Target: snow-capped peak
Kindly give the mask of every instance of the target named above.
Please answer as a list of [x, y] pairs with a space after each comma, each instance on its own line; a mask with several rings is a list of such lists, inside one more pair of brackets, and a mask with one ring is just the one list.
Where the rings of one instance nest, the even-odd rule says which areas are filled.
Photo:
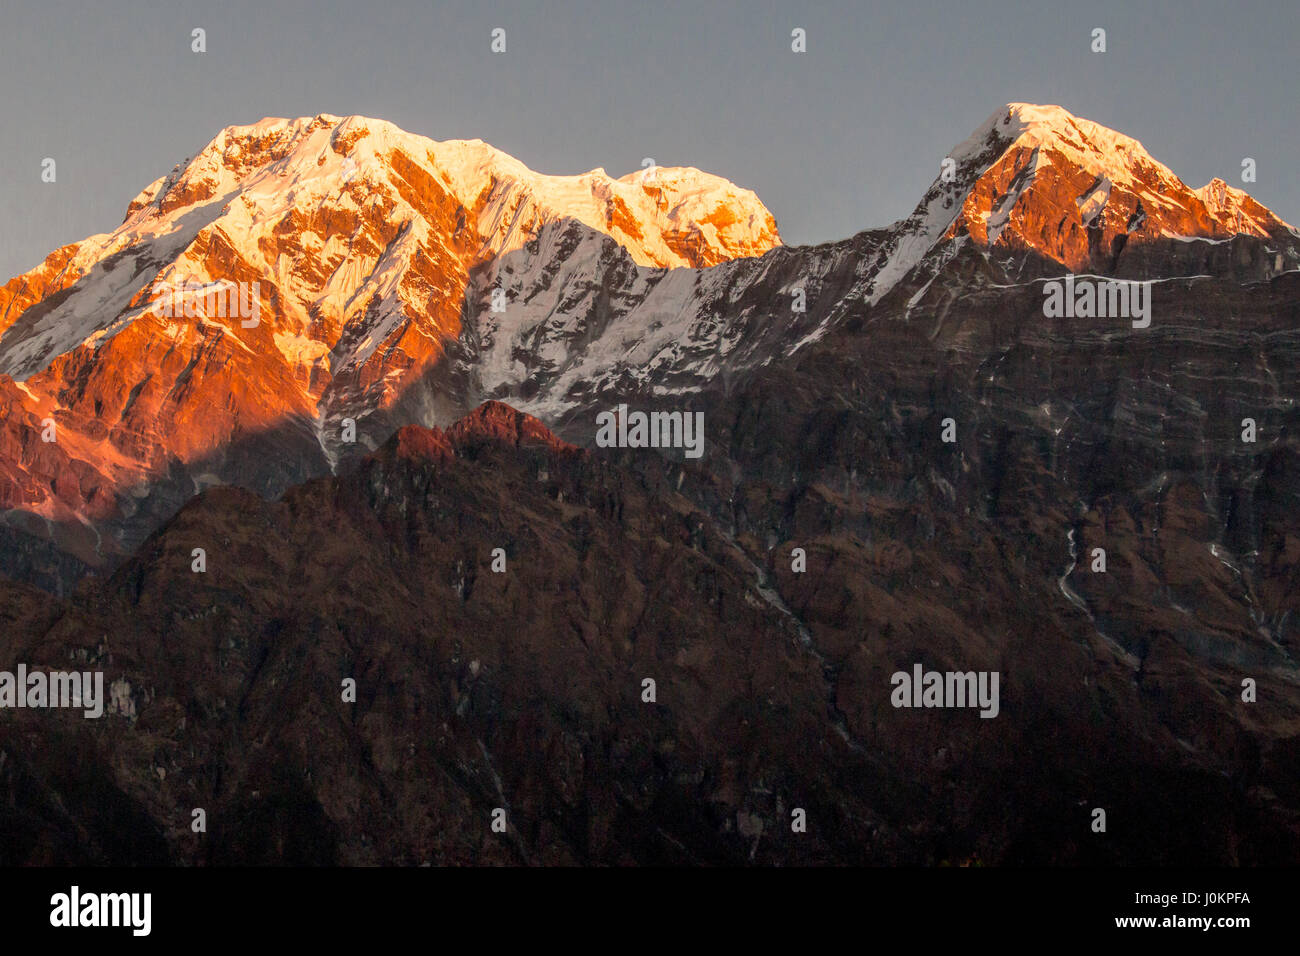
[[653, 167], [613, 179], [602, 168], [568, 176], [540, 174], [482, 140], [437, 141], [407, 132], [386, 121], [358, 116], [340, 117], [324, 114], [312, 118], [270, 119], [222, 130], [197, 156], [172, 174], [151, 184], [132, 202], [125, 227], [147, 228], [147, 221], [213, 198], [241, 193], [257, 198], [278, 194], [299, 203], [305, 198], [327, 201], [354, 178], [379, 175], [401, 186], [405, 167], [446, 188], [463, 207], [477, 210], [484, 238], [483, 255], [506, 253], [529, 239], [539, 224], [569, 217], [608, 234], [626, 248], [639, 264], [660, 267], [709, 265], [739, 256], [760, 255], [781, 243], [773, 217], [753, 192], [696, 169]]
[[[1104, 230], [1103, 212], [1115, 234], [1148, 240], [1158, 238], [1224, 238], [1240, 234], [1267, 238], [1295, 234], [1292, 228], [1246, 194], [1217, 179], [1197, 190], [1186, 185], [1172, 170], [1154, 158], [1138, 140], [1097, 123], [1076, 116], [1059, 106], [1012, 103], [989, 118], [955, 153], [973, 151], [982, 143], [998, 142], [1001, 153], [979, 177], [993, 187], [979, 197], [995, 199], [987, 210], [980, 204], [963, 210], [970, 222], [978, 215], [986, 224], [987, 242], [996, 242], [1011, 219], [1013, 207], [1025, 204], [1022, 198], [1050, 187], [1049, 195], [1037, 197], [1067, 210], [1070, 199], [1079, 213], [1076, 223], [1067, 215], [1061, 225]], [[970, 231], [978, 239], [982, 230], [977, 224]], [[1042, 170], [1050, 165], [1053, 175], [1043, 177]]]
[[863, 293], [869, 303], [878, 302], [906, 275], [934, 252], [938, 268], [959, 242], [974, 241], [979, 247], [1030, 250], [1071, 268], [1109, 272], [1126, 246], [1166, 240], [1225, 240], [1241, 234], [1281, 242], [1289, 251], [1282, 256], [1296, 268], [1294, 240], [1300, 233], [1242, 192], [1217, 179], [1199, 189], [1188, 188], [1171, 170], [1152, 157], [1137, 139], [1074, 115], [1060, 106], [1011, 103], [993, 113], [941, 161], [939, 174], [910, 217], [895, 224], [875, 255], [875, 273]]

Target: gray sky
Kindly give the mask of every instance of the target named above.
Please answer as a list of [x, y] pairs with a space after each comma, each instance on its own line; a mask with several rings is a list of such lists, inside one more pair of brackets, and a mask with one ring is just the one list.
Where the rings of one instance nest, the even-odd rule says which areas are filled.
[[[482, 138], [543, 173], [578, 173], [601, 165], [615, 177], [638, 168], [644, 156], [664, 165], [693, 165], [754, 189], [772, 211], [788, 244], [838, 239], [909, 214], [949, 149], [1005, 101], [1051, 102], [1135, 137], [1193, 187], [1217, 175], [1245, 189], [1287, 221], [1300, 224], [1300, 133], [1296, 59], [1300, 4], [1293, 0], [1062, 3], [791, 0], [644, 0], [597, 4], [560, 0], [440, 2], [119, 0], [81, 3], [7, 0], [0, 37], [0, 88], [5, 114], [0, 138], [0, 281], [33, 267], [56, 246], [117, 227], [129, 201], [141, 188], [202, 147], [220, 128], [273, 116], [360, 113], [436, 139]], [[1242, 185], [1239, 172], [1245, 155], [1258, 160], [1258, 182]], [[790, 30], [806, 28], [808, 53], [791, 53]], [[490, 30], [507, 30], [507, 53], [490, 53]], [[207, 53], [190, 52], [192, 28], [207, 29]], [[57, 184], [41, 183], [41, 160], [57, 159]], [[1107, 29], [1107, 53], [1089, 50], [1093, 27]]]

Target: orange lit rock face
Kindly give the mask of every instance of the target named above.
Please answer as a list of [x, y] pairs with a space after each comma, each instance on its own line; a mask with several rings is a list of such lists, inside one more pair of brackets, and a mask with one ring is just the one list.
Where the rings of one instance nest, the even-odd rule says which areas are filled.
[[1217, 179], [1197, 190], [1187, 186], [1132, 139], [1053, 107], [1033, 107], [1016, 103], [991, 131], [1010, 140], [999, 156], [977, 180], [965, 198], [948, 236], [968, 235], [977, 243], [1006, 251], [1034, 251], [1077, 271], [1115, 272], [1127, 247], [1176, 238], [1223, 240], [1238, 234], [1293, 242], [1296, 238], [1287, 225], [1242, 191]]
[[398, 429], [392, 439], [369, 457], [388, 464], [397, 460], [446, 464], [456, 457], [457, 452], [472, 453], [487, 446], [502, 446], [506, 448], [536, 448], [560, 455], [582, 454], [578, 448], [558, 438], [539, 420], [499, 402], [488, 401], [446, 429], [407, 425]]
[[[421, 387], [460, 336], [470, 270], [504, 251], [526, 246], [546, 223], [571, 218], [614, 237], [644, 266], [707, 265], [737, 256], [761, 254], [780, 242], [771, 216], [752, 194], [694, 170], [658, 170], [662, 183], [655, 191], [596, 172], [574, 177], [545, 177], [480, 142], [432, 142], [379, 121], [320, 117], [225, 129], [196, 157], [140, 192], [118, 231], [65, 247], [0, 289], [0, 398], [9, 410], [0, 426], [0, 504], [54, 521], [97, 524], [128, 520], [134, 509], [132, 491], [171, 481], [178, 497], [215, 482], [234, 481], [274, 492], [287, 483], [332, 469], [340, 459], [382, 443], [403, 419], [433, 424], [443, 415]], [[257, 318], [212, 312], [210, 300], [163, 315], [161, 288], [214, 287], [219, 282], [256, 294]], [[77, 556], [91, 563], [130, 549], [133, 539], [87, 533]], [[249, 469], [255, 452], [290, 464]], [[41, 441], [41, 420], [57, 421], [57, 441]], [[355, 421], [356, 445], [343, 440], [346, 419]]]
[[540, 446], [555, 452], [576, 452], [576, 447], [559, 439], [538, 419], [499, 402], [489, 400], [446, 429], [446, 436], [455, 446], [468, 447], [489, 443], [498, 443], [513, 447]]
[[392, 441], [375, 454], [380, 461], [403, 460], [417, 462], [448, 462], [454, 457], [454, 450], [440, 429], [429, 429], [416, 425], [407, 425], [398, 430]]
[[0, 330], [9, 328], [23, 313], [36, 304], [60, 291], [79, 277], [79, 271], [67, 268], [79, 248], [75, 243], [51, 252], [41, 265], [27, 273], [14, 278], [0, 287]]

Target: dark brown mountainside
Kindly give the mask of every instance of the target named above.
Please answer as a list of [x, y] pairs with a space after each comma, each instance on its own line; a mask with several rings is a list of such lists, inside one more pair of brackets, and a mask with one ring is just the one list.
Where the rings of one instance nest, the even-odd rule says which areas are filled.
[[[38, 594], [13, 585], [5, 592], [4, 658], [40, 667], [101, 666], [112, 689], [112, 711], [97, 721], [59, 712], [8, 711], [0, 728], [0, 798], [6, 806], [1, 862], [372, 863], [880, 863], [1278, 860], [1295, 853], [1295, 742], [1259, 728], [1295, 719], [1295, 694], [1261, 669], [1261, 701], [1251, 713], [1234, 703], [1235, 665], [1198, 666], [1172, 637], [1150, 634], [1136, 679], [1130, 653], [1099, 635], [1070, 603], [1044, 600], [1047, 530], [1031, 505], [1021, 523], [974, 533], [967, 517], [918, 488], [909, 501], [812, 483], [789, 504], [793, 538], [809, 548], [809, 572], [790, 576], [785, 542], [771, 553], [777, 596], [728, 533], [671, 487], [708, 480], [703, 470], [606, 460], [564, 444], [509, 408], [490, 404], [446, 432], [407, 428], [350, 476], [312, 481], [273, 503], [236, 489], [210, 489], [191, 503], [110, 580], [51, 610]], [[1001, 715], [990, 721], [969, 710], [896, 710], [889, 705], [889, 673], [912, 665], [1002, 670]], [[1002, 487], [1025, 505], [1038, 479], [1017, 452]], [[1115, 547], [1117, 577], [1127, 586], [1139, 538], [1130, 528]], [[851, 446], [824, 427], [809, 438], [834, 456]], [[1090, 807], [1109, 807], [1110, 833], [1089, 833]], [[208, 833], [191, 832], [192, 809], [206, 810]], [[493, 809], [506, 809], [507, 834], [490, 830]], [[807, 811], [807, 832], [791, 831], [794, 809]], [[344, 679], [356, 680], [356, 703], [343, 701]], [[193, 572], [194, 548], [205, 549], [206, 571]], [[644, 679], [654, 679], [654, 703], [643, 702]]]

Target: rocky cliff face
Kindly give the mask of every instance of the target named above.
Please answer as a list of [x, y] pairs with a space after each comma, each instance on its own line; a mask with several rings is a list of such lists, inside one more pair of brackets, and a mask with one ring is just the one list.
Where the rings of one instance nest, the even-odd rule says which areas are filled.
[[[730, 530], [767, 573], [826, 661], [850, 734], [902, 757], [908, 775], [951, 797], [939, 813], [976, 843], [1016, 805], [1025, 825], [994, 856], [1001, 859], [1072, 859], [1099, 852], [1148, 863], [1181, 846], [1184, 861], [1256, 862], [1288, 858], [1245, 837], [1241, 828], [1264, 812], [1295, 832], [1295, 790], [1290, 784], [1300, 727], [1294, 594], [1300, 494], [1296, 407], [1297, 273], [1283, 275], [1243, 290], [1232, 280], [1162, 284], [1148, 331], [1112, 319], [1044, 320], [1040, 282], [1016, 286], [995, 270], [980, 295], [971, 286], [988, 261], [968, 250], [950, 262], [967, 296], [953, 296], [942, 274], [909, 309], [910, 295], [804, 350], [788, 366], [767, 368], [748, 386], [710, 406], [712, 452], [700, 474], [687, 471], [679, 489]], [[1003, 710], [993, 731], [953, 718], [894, 709], [883, 696], [890, 675], [914, 660], [936, 670], [994, 669], [1002, 673]], [[1125, 847], [1091, 840], [1081, 814], [1122, 805]], [[1184, 824], [1205, 841], [1194, 851], [1176, 835]], [[1229, 793], [1246, 794], [1255, 808], [1228, 811]], [[1100, 727], [1112, 720], [1139, 732], [1136, 740]], [[1259, 423], [1257, 442], [1242, 441], [1246, 418]], [[807, 552], [806, 572], [792, 570], [795, 547]], [[1264, 692], [1252, 702], [1243, 701], [1247, 681]], [[1050, 850], [1035, 841], [1046, 834], [1063, 835]], [[1103, 753], [1111, 766], [1079, 768]], [[1146, 818], [1156, 805], [1171, 819]]]

